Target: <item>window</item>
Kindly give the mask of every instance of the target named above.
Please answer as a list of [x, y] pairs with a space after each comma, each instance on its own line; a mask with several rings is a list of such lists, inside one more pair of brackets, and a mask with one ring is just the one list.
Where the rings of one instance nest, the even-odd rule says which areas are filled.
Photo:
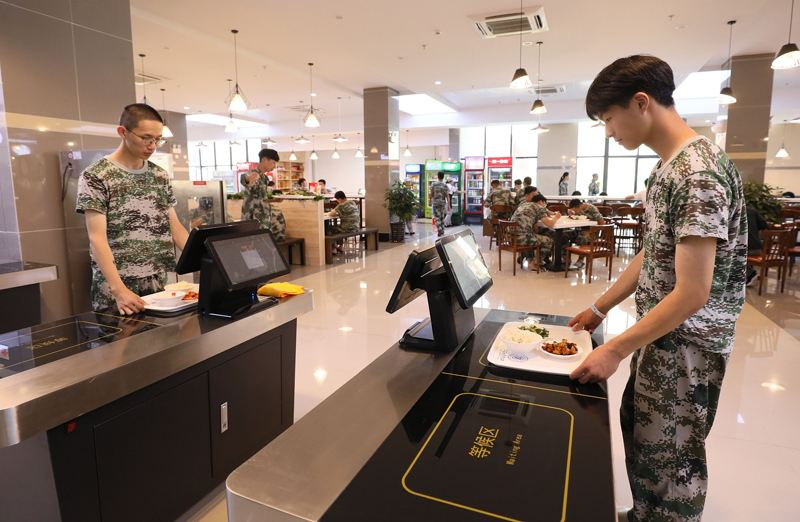
[[592, 174], [599, 174], [598, 182], [600, 183], [600, 192], [607, 191], [604, 182], [605, 157], [600, 157], [578, 157], [577, 160], [576, 190], [579, 190], [584, 195], [588, 194], [589, 186], [592, 178]]
[[645, 190], [645, 182], [648, 178], [653, 168], [658, 162], [660, 158], [656, 157], [639, 157], [637, 165], [637, 172], [636, 193]]
[[634, 193], [636, 172], [636, 157], [608, 157], [608, 167], [605, 186], [609, 195], [622, 197]]

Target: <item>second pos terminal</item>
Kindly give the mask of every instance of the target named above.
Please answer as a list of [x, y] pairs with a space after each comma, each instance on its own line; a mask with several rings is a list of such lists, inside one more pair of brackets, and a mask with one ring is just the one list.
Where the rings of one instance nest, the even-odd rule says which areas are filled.
[[436, 351], [450, 351], [460, 347], [475, 329], [475, 321], [472, 306], [493, 284], [490, 274], [471, 231], [467, 230], [443, 237], [436, 242], [435, 246], [421, 251], [414, 250], [409, 256], [386, 309], [388, 313], [393, 313], [426, 292], [430, 318], [417, 323], [407, 330], [400, 341], [400, 345], [412, 349]]
[[289, 273], [290, 269], [269, 231], [260, 229], [257, 221], [244, 221], [224, 224], [202, 226], [191, 231], [176, 268], [178, 275], [200, 270], [200, 280], [198, 310], [201, 314], [225, 318], [233, 318], [277, 304], [276, 298], [259, 299], [257, 294], [258, 286], [273, 278]]

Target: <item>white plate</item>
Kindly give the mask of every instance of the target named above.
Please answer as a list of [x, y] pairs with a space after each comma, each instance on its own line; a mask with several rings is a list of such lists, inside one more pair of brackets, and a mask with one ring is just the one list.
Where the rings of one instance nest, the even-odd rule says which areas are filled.
[[544, 353], [539, 349], [529, 352], [514, 352], [506, 350], [502, 338], [504, 330], [521, 326], [523, 322], [509, 322], [504, 325], [498, 333], [487, 355], [487, 360], [491, 363], [498, 366], [516, 369], [546, 373], [568, 375], [592, 352], [591, 335], [585, 330], [574, 332], [569, 327], [546, 324], [539, 325], [549, 330], [549, 335], [544, 342], [563, 339], [576, 343], [578, 350], [577, 355], [564, 357]]
[[[166, 296], [170, 294], [173, 290], [166, 290], [164, 291], [144, 296], [141, 298], [146, 302], [145, 310], [149, 310], [161, 312], [176, 312], [189, 309], [197, 305], [198, 299], [183, 301], [173, 306], [161, 306], [155, 303], [155, 299], [162, 295]], [[199, 292], [199, 284], [192, 284], [190, 291]]]

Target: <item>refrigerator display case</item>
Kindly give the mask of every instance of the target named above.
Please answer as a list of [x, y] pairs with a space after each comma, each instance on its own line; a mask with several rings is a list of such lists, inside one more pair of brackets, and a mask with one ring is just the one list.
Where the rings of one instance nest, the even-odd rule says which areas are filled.
[[[424, 193], [423, 193], [421, 180], [423, 169], [423, 164], [407, 164], [405, 167], [405, 182], [417, 195], [418, 201], [424, 201]], [[422, 217], [423, 213], [422, 204], [417, 212], [417, 217]]]
[[493, 157], [487, 159], [488, 175], [489, 183], [495, 179], [500, 180], [502, 187], [513, 191], [513, 181], [512, 177], [513, 159], [510, 157]]
[[464, 161], [464, 222], [468, 224], [481, 224], [483, 217], [483, 208], [485, 177], [485, 159], [482, 155], [475, 157], [466, 157]]
[[445, 173], [444, 182], [452, 179], [456, 192], [451, 195], [451, 203], [453, 211], [451, 221], [453, 225], [460, 225], [463, 221], [462, 199], [463, 187], [462, 166], [461, 162], [449, 162], [434, 160], [429, 160], [425, 162], [423, 190], [424, 188], [424, 215], [427, 219], [432, 217], [432, 212], [430, 198], [430, 186], [433, 182], [438, 180], [438, 172], [442, 171]]
[[177, 203], [175, 210], [180, 222], [189, 230], [208, 224], [217, 224], [226, 222], [225, 202], [226, 186], [224, 181], [218, 180], [200, 181], [172, 180], [171, 184]]

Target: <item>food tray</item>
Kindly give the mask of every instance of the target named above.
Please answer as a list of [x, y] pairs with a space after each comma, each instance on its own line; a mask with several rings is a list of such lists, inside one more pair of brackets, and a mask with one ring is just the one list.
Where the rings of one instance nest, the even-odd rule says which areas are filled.
[[[166, 290], [164, 291], [148, 295], [142, 297], [146, 304], [145, 311], [154, 315], [163, 314], [175, 314], [195, 308], [197, 305], [198, 299], [183, 301], [173, 306], [161, 306], [155, 304], [155, 298], [169, 293], [174, 290]], [[199, 284], [192, 284], [192, 288], [185, 291], [199, 292]]]
[[552, 374], [569, 375], [592, 352], [592, 345], [590, 333], [584, 330], [574, 332], [570, 327], [545, 324], [539, 325], [549, 330], [549, 335], [544, 342], [565, 339], [576, 344], [578, 348], [577, 356], [565, 357], [559, 360], [558, 356], [547, 353], [538, 348], [530, 352], [512, 352], [505, 349], [504, 342], [502, 338], [505, 331], [512, 328], [516, 328], [525, 324], [521, 322], [510, 322], [505, 324], [497, 334], [487, 355], [487, 360], [494, 365], [508, 368]]

